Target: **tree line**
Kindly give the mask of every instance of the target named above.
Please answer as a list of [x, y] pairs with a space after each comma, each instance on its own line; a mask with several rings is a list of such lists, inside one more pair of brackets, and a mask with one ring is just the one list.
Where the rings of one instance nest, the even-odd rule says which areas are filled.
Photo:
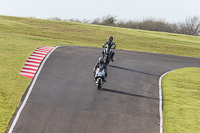
[[200, 17], [197, 16], [189, 17], [186, 18], [185, 21], [176, 23], [170, 23], [164, 20], [149, 18], [141, 20], [127, 20], [129, 21], [122, 20], [118, 20], [116, 16], [108, 15], [101, 18], [97, 18], [92, 20], [82, 19], [84, 20], [76, 19], [65, 19], [63, 20], [57, 17], [48, 18], [48, 19], [53, 20], [64, 21], [68, 21], [84, 23], [93, 24], [110, 26], [128, 28], [135, 29], [148, 30], [153, 31], [157, 31], [182, 34], [197, 36], [200, 36]]

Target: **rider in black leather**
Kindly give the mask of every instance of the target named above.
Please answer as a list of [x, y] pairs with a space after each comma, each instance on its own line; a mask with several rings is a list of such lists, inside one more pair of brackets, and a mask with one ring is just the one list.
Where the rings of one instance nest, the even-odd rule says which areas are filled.
[[[104, 48], [107, 44], [107, 47], [113, 48], [111, 47], [113, 46], [115, 50], [116, 46], [113, 40], [113, 38], [114, 37], [110, 36], [108, 41], [105, 42], [102, 47]], [[114, 61], [113, 58], [115, 54], [113, 50], [111, 53], [111, 57], [112, 63]], [[105, 54], [105, 50], [102, 51], [103, 56], [103, 58]]]

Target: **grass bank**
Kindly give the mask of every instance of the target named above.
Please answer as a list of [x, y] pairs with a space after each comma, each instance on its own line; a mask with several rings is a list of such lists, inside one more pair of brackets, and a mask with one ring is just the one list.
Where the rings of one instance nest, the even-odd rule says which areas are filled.
[[163, 101], [164, 107], [163, 111], [164, 123], [164, 132], [167, 133], [199, 133], [200, 129], [200, 68], [183, 68], [171, 72], [164, 76], [162, 84], [163, 86], [163, 97], [164, 103]]
[[103, 26], [68, 22], [57, 21], [37, 19], [31, 18], [13, 17], [7, 16], [0, 16], [0, 85], [0, 132], [5, 132], [8, 128], [8, 123], [19, 104], [22, 95], [29, 84], [31, 80], [26, 78], [19, 75], [19, 73], [25, 62], [28, 57], [37, 47], [42, 46], [72, 45], [85, 46], [97, 47], [101, 47], [103, 43], [107, 40], [110, 35], [114, 36], [114, 40], [117, 46], [117, 49], [121, 49], [139, 51], [159, 53], [178, 55], [196, 57], [200, 57], [200, 37], [182, 35], [176, 34], [157, 32], [145, 31]]

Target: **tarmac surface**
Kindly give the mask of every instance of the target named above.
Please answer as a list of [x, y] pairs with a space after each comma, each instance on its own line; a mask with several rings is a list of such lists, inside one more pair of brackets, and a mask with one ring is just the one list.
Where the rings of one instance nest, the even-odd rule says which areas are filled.
[[95, 65], [99, 58], [103, 49], [99, 48], [82, 47], [74, 46], [61, 46], [56, 49], [49, 57], [45, 63], [37, 79], [27, 102], [14, 128], [13, 133], [156, 133], [160, 132], [159, 96], [159, 78], [164, 73], [171, 70], [186, 67], [200, 67], [200, 58], [194, 58], [169, 55], [138, 52], [119, 50], [115, 50], [114, 62], [111, 62], [108, 68], [108, 74], [107, 81], [103, 86], [103, 90], [98, 90], [97, 87], [93, 81], [93, 66]]

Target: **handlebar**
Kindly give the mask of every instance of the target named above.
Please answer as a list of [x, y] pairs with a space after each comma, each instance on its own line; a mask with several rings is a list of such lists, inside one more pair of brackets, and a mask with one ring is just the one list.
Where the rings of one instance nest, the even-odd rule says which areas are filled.
[[[106, 47], [101, 47], [104, 48], [108, 48]], [[112, 49], [116, 49], [114, 48], [109, 48]]]

